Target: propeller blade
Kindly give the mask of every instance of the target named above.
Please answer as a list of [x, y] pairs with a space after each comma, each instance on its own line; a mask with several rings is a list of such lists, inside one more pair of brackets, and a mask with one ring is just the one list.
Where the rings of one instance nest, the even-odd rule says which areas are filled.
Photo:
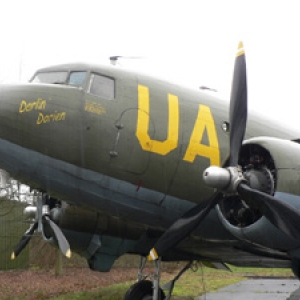
[[230, 103], [230, 157], [229, 166], [236, 166], [238, 163], [239, 152], [243, 141], [246, 127], [247, 117], [247, 85], [246, 66], [245, 55], [243, 45], [240, 41], [238, 48], [235, 64], [232, 85]]
[[11, 259], [13, 260], [19, 255], [29, 242], [34, 233], [38, 226], [38, 222], [33, 223], [31, 226], [25, 233], [22, 237], [18, 244], [14, 250], [11, 255]]
[[282, 231], [288, 235], [300, 241], [300, 229], [299, 225], [300, 215], [300, 211], [287, 203], [282, 201], [262, 192], [253, 189], [244, 183], [240, 183], [237, 189], [240, 196], [245, 200], [247, 200], [260, 210], [263, 215], [275, 226]]
[[[230, 155], [229, 166], [237, 166], [238, 162], [239, 153], [244, 137], [247, 119], [247, 88], [245, 55], [242, 42], [240, 43], [238, 49], [235, 65], [232, 86], [230, 104]], [[152, 248], [148, 257], [151, 260], [155, 260], [164, 255], [169, 250], [175, 246], [194, 230], [210, 211], [223, 197], [222, 193], [216, 193], [208, 202], [207, 206], [203, 210], [203, 204], [201, 203], [190, 210], [179, 219], [169, 228], [165, 232], [158, 240]]]
[[54, 234], [56, 239], [57, 239], [59, 248], [62, 253], [67, 257], [70, 258], [71, 256], [71, 252], [69, 243], [61, 230], [47, 215], [44, 215], [43, 218], [49, 225], [53, 231]]
[[215, 193], [209, 200], [207, 205], [203, 209], [203, 202], [197, 205], [188, 211], [180, 218], [173, 223], [164, 233], [158, 240], [152, 248], [148, 257], [149, 260], [155, 260], [162, 256], [179, 243], [193, 231], [206, 216], [215, 205], [223, 198], [222, 193]]

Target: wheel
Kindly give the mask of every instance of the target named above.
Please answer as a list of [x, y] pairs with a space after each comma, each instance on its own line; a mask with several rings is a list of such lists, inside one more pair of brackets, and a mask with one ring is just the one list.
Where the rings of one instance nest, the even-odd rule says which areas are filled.
[[[152, 300], [153, 292], [152, 282], [147, 280], [143, 280], [136, 283], [130, 287], [125, 296], [124, 300]], [[164, 300], [165, 296], [164, 292], [160, 289], [159, 290], [159, 295], [158, 299], [160, 300]]]

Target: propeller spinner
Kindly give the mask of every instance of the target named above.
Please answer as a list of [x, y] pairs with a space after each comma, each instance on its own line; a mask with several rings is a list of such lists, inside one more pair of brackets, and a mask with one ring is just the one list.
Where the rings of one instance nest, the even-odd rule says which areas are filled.
[[203, 202], [197, 205], [187, 212], [165, 231], [155, 244], [151, 250], [148, 259], [155, 260], [163, 256], [192, 232], [200, 223], [217, 203], [223, 199], [224, 193], [235, 193], [244, 199], [255, 205], [270, 222], [285, 233], [297, 239], [300, 239], [299, 223], [300, 217], [300, 212], [286, 203], [269, 195], [249, 186], [248, 180], [244, 177], [242, 169], [238, 164], [239, 156], [245, 134], [247, 119], [247, 83], [245, 53], [241, 41], [238, 47], [235, 63], [230, 102], [230, 150], [228, 163], [223, 167], [212, 166], [206, 169], [203, 174], [203, 179], [207, 185], [217, 189], [217, 191], [207, 202], [206, 206], [203, 209]]

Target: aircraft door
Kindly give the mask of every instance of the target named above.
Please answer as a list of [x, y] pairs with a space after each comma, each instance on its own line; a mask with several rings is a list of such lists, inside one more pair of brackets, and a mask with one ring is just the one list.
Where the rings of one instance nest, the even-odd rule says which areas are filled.
[[136, 81], [128, 75], [124, 78], [118, 77], [118, 74], [106, 75], [96, 73], [92, 73], [89, 85], [83, 101], [83, 116], [82, 137], [84, 141], [82, 148], [83, 158], [85, 167], [89, 169], [102, 170], [110, 176], [122, 178], [123, 173], [139, 174], [143, 173], [146, 167], [149, 157], [149, 153], [137, 153], [138, 143], [135, 137], [136, 117], [137, 113], [136, 88]]
[[150, 155], [147, 153], [141, 150], [139, 143], [136, 137], [136, 129], [138, 109], [137, 104], [137, 94], [136, 90], [137, 84], [133, 78], [129, 80], [127, 78], [119, 82], [119, 93], [122, 97], [117, 97], [119, 107], [117, 118], [115, 118], [113, 123], [114, 129], [114, 137], [110, 152], [110, 166], [111, 170], [118, 172], [128, 173], [134, 176], [144, 174], [149, 163]]
[[132, 85], [125, 83], [122, 91], [124, 108], [120, 111], [120, 115], [115, 121], [115, 139], [112, 150], [110, 151], [111, 159], [111, 168], [117, 171], [127, 172], [126, 179], [131, 177], [138, 187], [145, 186], [166, 194], [168, 191], [178, 166], [180, 149], [177, 148], [178, 131], [178, 98], [174, 95], [168, 94], [165, 90], [164, 86], [155, 85], [151, 82], [147, 82], [140, 84], [136, 81], [132, 80]]

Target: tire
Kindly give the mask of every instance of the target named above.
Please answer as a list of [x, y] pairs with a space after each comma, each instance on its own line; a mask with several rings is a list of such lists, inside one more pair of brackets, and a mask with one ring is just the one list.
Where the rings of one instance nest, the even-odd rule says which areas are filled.
[[[153, 292], [152, 282], [147, 280], [142, 280], [132, 285], [125, 295], [124, 300], [152, 300]], [[160, 300], [164, 300], [165, 296], [164, 292], [160, 289], [159, 290], [159, 295], [158, 299]]]

